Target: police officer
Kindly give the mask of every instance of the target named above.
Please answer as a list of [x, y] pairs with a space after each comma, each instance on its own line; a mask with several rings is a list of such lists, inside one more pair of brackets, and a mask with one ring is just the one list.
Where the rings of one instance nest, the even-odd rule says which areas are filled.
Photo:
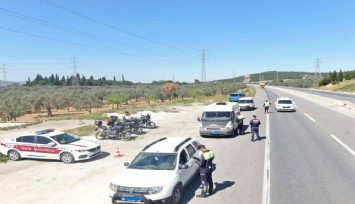
[[243, 135], [244, 134], [243, 125], [244, 116], [239, 113], [241, 112], [237, 112], [237, 120], [238, 118], [237, 122], [238, 126], [237, 130], [238, 128], [238, 133], [239, 135]]
[[[259, 127], [261, 123], [259, 119], [256, 118], [256, 115], [253, 115], [253, 119], [249, 121], [251, 122], [249, 124], [251, 128], [251, 141], [260, 140], [261, 138], [259, 136]], [[255, 133], [257, 137], [258, 138], [254, 140], [254, 135]]]
[[213, 187], [212, 170], [213, 172], [212, 166], [212, 162], [215, 156], [213, 151], [206, 148], [205, 145], [200, 144], [199, 146], [198, 144], [198, 148], [202, 153], [198, 161], [200, 173], [200, 177], [202, 185], [202, 189], [201, 194], [196, 196], [202, 198], [207, 197], [207, 193], [208, 191], [209, 195], [213, 194]]

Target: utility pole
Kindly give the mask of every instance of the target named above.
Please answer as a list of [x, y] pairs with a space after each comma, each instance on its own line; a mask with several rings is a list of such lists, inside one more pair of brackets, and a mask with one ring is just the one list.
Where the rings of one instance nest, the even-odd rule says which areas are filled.
[[175, 79], [175, 74], [173, 72], [172, 76], [172, 80], [174, 83]]
[[205, 49], [202, 49], [202, 69], [201, 78], [201, 82], [206, 82], [206, 74], [205, 59], [206, 61], [205, 56]]
[[73, 74], [72, 85], [74, 86], [78, 85], [76, 78], [77, 72], [76, 67], [77, 69], [76, 60], [77, 60], [76, 57], [72, 57], [72, 62]]
[[[313, 83], [313, 87], [316, 87], [316, 82], [319, 82], [317, 81], [321, 78], [320, 67], [320, 63], [321, 63], [318, 57], [317, 59], [316, 57], [315, 62], [316, 67], [315, 70]], [[318, 77], [317, 75], [318, 73]]]
[[279, 83], [278, 82], [278, 72], [276, 70], [276, 80], [275, 84]]
[[1, 84], [0, 83], [1, 86], [5, 86], [6, 80], [7, 80], [6, 77], [6, 73], [7, 69], [5, 64], [2, 64], [2, 68], [3, 80]]

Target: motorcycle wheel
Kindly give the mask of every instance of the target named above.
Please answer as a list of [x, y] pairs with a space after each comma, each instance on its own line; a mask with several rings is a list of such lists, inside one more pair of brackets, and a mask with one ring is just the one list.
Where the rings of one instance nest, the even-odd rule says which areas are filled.
[[95, 135], [95, 137], [99, 140], [101, 140], [105, 138], [104, 133], [100, 131], [97, 131]]
[[122, 132], [121, 138], [123, 141], [127, 141], [131, 139], [131, 134], [128, 132]]
[[140, 134], [138, 135], [143, 134], [143, 131], [141, 127], [140, 126], [137, 130], [137, 134]]
[[146, 124], [148, 128], [155, 128], [156, 126], [154, 122], [149, 122]]

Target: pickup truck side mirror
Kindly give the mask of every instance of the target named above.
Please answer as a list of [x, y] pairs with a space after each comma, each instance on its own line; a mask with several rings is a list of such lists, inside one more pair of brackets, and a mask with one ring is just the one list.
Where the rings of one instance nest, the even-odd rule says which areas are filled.
[[179, 167], [179, 169], [187, 169], [188, 167], [188, 165], [182, 164], [180, 164]]
[[200, 122], [201, 120], [201, 118], [199, 117], [197, 117], [197, 121]]
[[127, 167], [129, 164], [129, 162], [125, 162], [124, 165], [125, 166]]

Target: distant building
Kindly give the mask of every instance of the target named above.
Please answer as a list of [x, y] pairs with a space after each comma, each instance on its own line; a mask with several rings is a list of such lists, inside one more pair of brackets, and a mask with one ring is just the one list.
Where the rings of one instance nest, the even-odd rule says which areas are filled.
[[243, 84], [244, 83], [250, 83], [251, 81], [251, 76], [249, 75], [248, 75], [244, 76]]

